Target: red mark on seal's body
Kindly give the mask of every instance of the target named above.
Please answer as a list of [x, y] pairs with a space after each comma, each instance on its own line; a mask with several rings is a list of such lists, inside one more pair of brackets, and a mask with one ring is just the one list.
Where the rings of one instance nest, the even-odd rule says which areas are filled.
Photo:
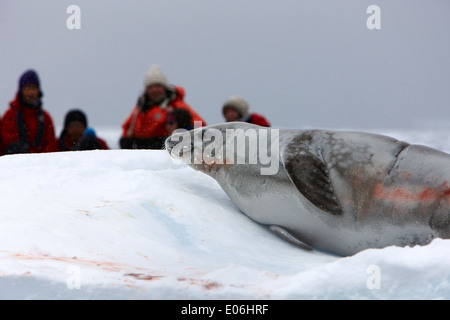
[[409, 187], [384, 187], [382, 183], [378, 183], [374, 189], [373, 194], [376, 199], [381, 199], [385, 201], [402, 202], [433, 202], [441, 200], [446, 200], [450, 203], [450, 188], [447, 183], [444, 183], [440, 186], [436, 188], [424, 187], [417, 187], [413, 188]]

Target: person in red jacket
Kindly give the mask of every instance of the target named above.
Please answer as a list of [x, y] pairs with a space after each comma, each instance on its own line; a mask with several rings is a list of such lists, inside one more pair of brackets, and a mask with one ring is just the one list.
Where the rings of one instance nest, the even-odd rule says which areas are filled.
[[28, 70], [20, 77], [18, 91], [15, 98], [10, 104], [10, 108], [5, 112], [2, 123], [1, 134], [5, 154], [24, 153], [30, 153], [53, 152], [57, 150], [53, 121], [49, 113], [43, 109], [41, 100], [43, 95], [40, 87], [40, 83], [38, 75], [34, 70]]
[[58, 145], [59, 151], [71, 151], [94, 150], [98, 149], [103, 150], [108, 150], [109, 148], [106, 142], [102, 139], [96, 136], [95, 131], [91, 128], [89, 128], [86, 114], [83, 111], [76, 109], [70, 111], [65, 115], [64, 127], [58, 139]]
[[263, 116], [259, 114], [255, 113], [249, 113], [249, 106], [248, 102], [239, 96], [233, 96], [228, 98], [223, 105], [222, 110], [226, 122], [238, 121], [242, 121], [266, 127], [270, 127], [269, 121]]
[[165, 76], [160, 70], [158, 66], [153, 65], [146, 77], [144, 83], [145, 89], [131, 113], [122, 126], [123, 131], [119, 146], [123, 149], [162, 149], [165, 140], [169, 135], [165, 125], [167, 113], [180, 108], [187, 110], [192, 116], [192, 122], [200, 121], [203, 127], [206, 123], [189, 105], [184, 102], [185, 91], [182, 87], [170, 85]]

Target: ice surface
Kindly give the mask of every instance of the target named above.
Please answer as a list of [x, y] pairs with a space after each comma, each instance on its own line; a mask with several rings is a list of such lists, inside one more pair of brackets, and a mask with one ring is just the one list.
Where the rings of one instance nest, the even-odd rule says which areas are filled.
[[[450, 240], [437, 239], [425, 247], [401, 248], [394, 247], [364, 251], [351, 257], [342, 258], [318, 251], [304, 251], [278, 238], [266, 228], [251, 221], [238, 210], [213, 179], [169, 158], [165, 151], [144, 151], [109, 150], [9, 156], [0, 157], [0, 299], [450, 299]], [[415, 143], [422, 139], [445, 151], [450, 145], [443, 143], [440, 134], [405, 134], [395, 137]]]

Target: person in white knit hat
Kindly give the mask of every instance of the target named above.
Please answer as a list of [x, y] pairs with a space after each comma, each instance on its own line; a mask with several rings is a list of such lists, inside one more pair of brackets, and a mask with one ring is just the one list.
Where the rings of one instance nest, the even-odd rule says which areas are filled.
[[169, 135], [165, 125], [166, 115], [170, 112], [177, 109], [186, 109], [192, 116], [192, 122], [199, 121], [206, 127], [206, 122], [187, 104], [184, 101], [185, 92], [182, 87], [169, 84], [166, 77], [157, 65], [151, 67], [144, 79], [144, 91], [138, 99], [137, 104], [122, 126], [123, 131], [119, 146], [123, 149], [162, 149], [165, 140]]
[[162, 73], [160, 69], [157, 65], [153, 65], [146, 76], [145, 75], [144, 83], [146, 90], [146, 95], [142, 95], [141, 98], [147, 96], [150, 100], [157, 101], [164, 99], [166, 94], [166, 90], [173, 90], [173, 88], [168, 84], [166, 76]]
[[248, 102], [239, 96], [235, 95], [227, 99], [224, 103], [222, 107], [222, 111], [226, 122], [238, 121], [242, 121], [266, 127], [270, 127], [270, 124], [265, 117], [259, 114], [255, 113], [249, 113], [249, 106]]

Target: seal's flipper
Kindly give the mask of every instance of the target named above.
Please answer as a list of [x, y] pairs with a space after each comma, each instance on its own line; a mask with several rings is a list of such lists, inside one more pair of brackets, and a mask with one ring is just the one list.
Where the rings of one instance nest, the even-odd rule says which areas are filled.
[[304, 196], [317, 207], [326, 212], [334, 215], [338, 215], [342, 213], [341, 207], [334, 192], [329, 176], [328, 170], [320, 154], [320, 150], [317, 147], [316, 154], [312, 153], [309, 149], [305, 148], [297, 147], [295, 152], [285, 152], [283, 159], [284, 167], [291, 180], [298, 190]]
[[306, 244], [281, 227], [276, 225], [273, 225], [269, 226], [269, 229], [282, 239], [287, 241], [303, 249], [308, 250], [313, 250], [312, 247]]

